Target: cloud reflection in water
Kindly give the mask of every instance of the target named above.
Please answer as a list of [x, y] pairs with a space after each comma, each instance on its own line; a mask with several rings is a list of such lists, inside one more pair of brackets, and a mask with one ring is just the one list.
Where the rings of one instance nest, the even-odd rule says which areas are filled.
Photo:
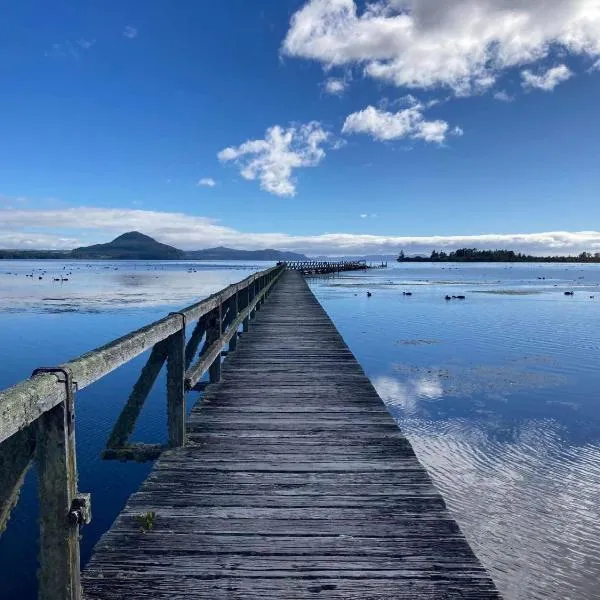
[[430, 418], [431, 401], [442, 399], [444, 392], [441, 379], [435, 373], [429, 377], [401, 379], [388, 376], [377, 377], [372, 382], [411, 442], [420, 460], [426, 467], [479, 558], [490, 572], [506, 600], [526, 600], [592, 598], [600, 596], [600, 588], [596, 578], [600, 564], [600, 541], [596, 535], [597, 525], [600, 520], [600, 448], [595, 444], [574, 445], [565, 442], [566, 431], [553, 419], [524, 419], [507, 426], [499, 415], [477, 418]]

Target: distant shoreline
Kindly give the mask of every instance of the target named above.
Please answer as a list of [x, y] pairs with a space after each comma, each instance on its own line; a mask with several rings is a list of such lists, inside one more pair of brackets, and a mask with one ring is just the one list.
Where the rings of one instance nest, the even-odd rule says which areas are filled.
[[600, 253], [583, 252], [576, 256], [533, 256], [506, 250], [483, 250], [464, 248], [449, 253], [433, 251], [429, 257], [418, 256], [408, 257], [402, 251], [397, 259], [399, 263], [408, 262], [455, 263], [572, 263], [578, 264], [600, 263]]
[[476, 263], [499, 264], [530, 263], [542, 263], [565, 264], [600, 264], [600, 259], [585, 260], [575, 257], [540, 257], [530, 260], [461, 260], [457, 259], [451, 260], [432, 260], [429, 258], [410, 258], [396, 261], [402, 263], [409, 263], [413, 262], [422, 263]]

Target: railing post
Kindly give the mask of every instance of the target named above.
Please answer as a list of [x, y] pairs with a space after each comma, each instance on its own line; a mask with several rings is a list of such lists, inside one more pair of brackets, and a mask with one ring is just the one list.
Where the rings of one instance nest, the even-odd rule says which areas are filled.
[[263, 290], [264, 292], [266, 278], [263, 274], [259, 279], [259, 294], [261, 294], [261, 297], [258, 303], [258, 307], [260, 308], [264, 302], [264, 295], [262, 295]]
[[186, 325], [185, 316], [180, 313], [171, 313], [182, 317], [182, 326], [179, 330], [167, 338], [167, 407], [168, 441], [169, 447], [180, 447], [185, 445], [186, 439], [186, 433], [185, 386], [184, 382], [185, 376], [185, 357]]
[[[220, 302], [218, 308], [215, 310], [216, 314], [211, 324], [211, 328], [207, 333], [207, 339], [209, 334], [211, 343], [219, 339], [222, 334], [222, 302]], [[215, 359], [209, 369], [209, 379], [211, 383], [216, 383], [220, 381], [221, 377], [221, 357], [220, 353]]]
[[[232, 308], [234, 315], [232, 320], [234, 321], [238, 317], [239, 311], [239, 302], [238, 293], [237, 290], [232, 300]], [[229, 351], [235, 351], [237, 347], [237, 340], [238, 336], [237, 331], [232, 335], [234, 336], [230, 339], [229, 346]]]
[[[256, 279], [254, 279], [252, 283], [252, 291], [250, 299], [250, 302], [253, 302], [256, 296], [256, 287], [257, 289]], [[256, 305], [250, 312], [249, 316], [251, 320], [255, 318], [256, 310]]]
[[[249, 285], [246, 288], [246, 300], [244, 308], [245, 308], [249, 307], [251, 300], [250, 292], [250, 288], [251, 284], [247, 284]], [[249, 323], [250, 317], [249, 313], [243, 321], [243, 332], [248, 332], [250, 325]]]
[[[40, 417], [37, 424], [36, 463], [39, 485], [40, 561], [38, 600], [81, 600], [79, 533], [79, 524], [89, 521], [89, 514], [84, 517], [77, 512], [77, 476], [74, 413], [74, 395], [73, 384], [69, 371], [61, 370], [65, 378], [66, 396], [65, 400]], [[56, 369], [57, 376], [60, 369]]]

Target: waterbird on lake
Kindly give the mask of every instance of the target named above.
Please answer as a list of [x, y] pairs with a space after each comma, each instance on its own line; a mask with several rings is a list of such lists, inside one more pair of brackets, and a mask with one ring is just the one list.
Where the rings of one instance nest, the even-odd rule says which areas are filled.
[[403, 292], [403, 295], [406, 296], [412, 296], [412, 292]]
[[450, 300], [453, 298], [449, 295], [446, 295], [445, 298], [445, 300], [449, 301]]
[[573, 296], [574, 294], [574, 292], [572, 291], [566, 291], [565, 290], [564, 295], [569, 296]]
[[371, 297], [372, 295], [372, 293], [371, 292], [367, 291], [367, 297]]

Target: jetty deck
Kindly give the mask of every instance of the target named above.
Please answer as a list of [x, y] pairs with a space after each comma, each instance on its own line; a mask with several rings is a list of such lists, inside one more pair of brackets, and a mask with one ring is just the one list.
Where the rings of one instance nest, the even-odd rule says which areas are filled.
[[[473, 553], [427, 473], [338, 332], [298, 272], [286, 270], [223, 365], [220, 383], [209, 386], [187, 420], [187, 445], [163, 452], [148, 478], [98, 544], [82, 576], [84, 597], [90, 600], [154, 599], [259, 600], [295, 600], [319, 597], [338, 600], [445, 599], [477, 599], [500, 598], [494, 584]], [[151, 529], [142, 531], [137, 516], [154, 512]]]

